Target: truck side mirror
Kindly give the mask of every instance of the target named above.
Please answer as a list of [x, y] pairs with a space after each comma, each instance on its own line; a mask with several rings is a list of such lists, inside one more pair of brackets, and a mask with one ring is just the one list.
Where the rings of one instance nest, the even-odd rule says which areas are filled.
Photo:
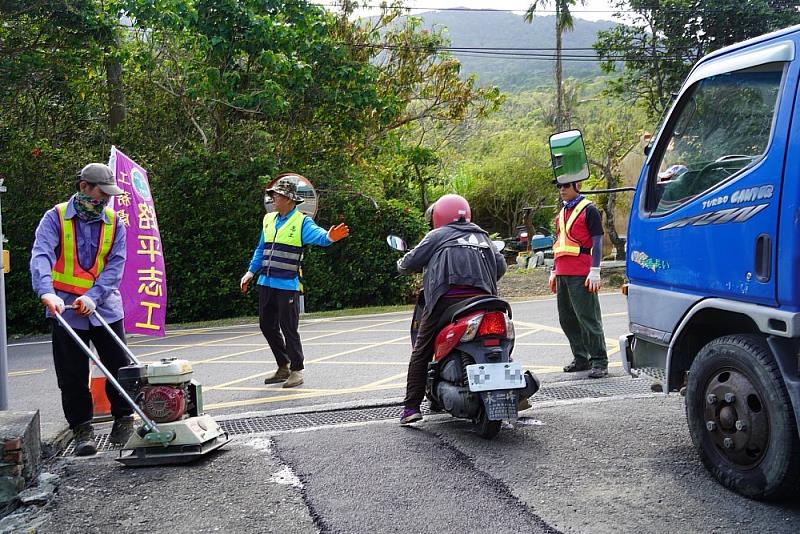
[[551, 160], [556, 182], [565, 184], [584, 180], [589, 177], [588, 160], [581, 132], [577, 130], [571, 130], [550, 135], [549, 141]]

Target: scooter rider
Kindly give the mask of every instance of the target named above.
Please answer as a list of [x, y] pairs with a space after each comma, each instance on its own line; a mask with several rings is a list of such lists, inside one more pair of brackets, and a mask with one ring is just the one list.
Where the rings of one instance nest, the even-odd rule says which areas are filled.
[[428, 363], [432, 358], [437, 324], [444, 310], [455, 303], [483, 294], [497, 295], [497, 281], [506, 271], [505, 259], [496, 249], [485, 231], [471, 222], [471, 210], [467, 200], [458, 195], [448, 194], [436, 201], [425, 215], [432, 229], [415, 248], [398, 260], [398, 271], [402, 274], [423, 272], [425, 303], [415, 344], [410, 359], [407, 377], [407, 389], [400, 421], [403, 425], [422, 420], [420, 405], [424, 397]]

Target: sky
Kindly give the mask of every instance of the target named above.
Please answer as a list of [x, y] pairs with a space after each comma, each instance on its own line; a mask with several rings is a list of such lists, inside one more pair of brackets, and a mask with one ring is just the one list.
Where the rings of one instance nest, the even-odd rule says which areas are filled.
[[[472, 9], [486, 9], [509, 10], [523, 12], [530, 6], [533, 0], [407, 0], [405, 5], [418, 8], [422, 11], [430, 11], [440, 8], [464, 7]], [[601, 20], [614, 20], [612, 2], [608, 0], [586, 0], [585, 5], [577, 5], [571, 10], [574, 17], [592, 21]], [[546, 9], [540, 10], [540, 14], [552, 14], [552, 2], [550, 2]], [[376, 13], [362, 10], [357, 13], [362, 16], [368, 16]], [[375, 0], [373, 4], [378, 4], [380, 0]]]

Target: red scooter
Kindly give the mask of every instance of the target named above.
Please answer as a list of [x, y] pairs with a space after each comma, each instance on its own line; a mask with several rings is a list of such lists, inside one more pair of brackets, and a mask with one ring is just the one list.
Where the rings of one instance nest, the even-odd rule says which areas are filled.
[[[445, 310], [437, 327], [439, 331], [435, 340], [433, 358], [428, 367], [426, 394], [432, 411], [444, 411], [456, 417], [472, 420], [479, 436], [490, 439], [498, 434], [503, 420], [515, 421], [518, 417], [519, 406], [540, 389], [540, 381], [529, 371], [523, 371], [521, 364], [511, 359], [515, 336], [510, 304], [496, 296], [482, 295], [457, 303]], [[411, 333], [412, 345], [416, 340], [417, 328], [424, 304], [424, 293], [420, 291], [412, 320]], [[387, 242], [392, 248], [403, 252], [407, 250], [405, 242], [397, 236], [387, 236]], [[498, 249], [502, 250], [503, 242], [497, 242]]]

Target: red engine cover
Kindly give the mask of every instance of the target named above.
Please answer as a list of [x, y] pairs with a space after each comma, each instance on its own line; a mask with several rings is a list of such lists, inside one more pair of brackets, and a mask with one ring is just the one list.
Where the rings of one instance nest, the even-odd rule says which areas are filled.
[[181, 418], [186, 410], [186, 394], [184, 389], [167, 386], [146, 386], [142, 388], [143, 399], [142, 402], [142, 409], [149, 418], [158, 423], [172, 422]]

